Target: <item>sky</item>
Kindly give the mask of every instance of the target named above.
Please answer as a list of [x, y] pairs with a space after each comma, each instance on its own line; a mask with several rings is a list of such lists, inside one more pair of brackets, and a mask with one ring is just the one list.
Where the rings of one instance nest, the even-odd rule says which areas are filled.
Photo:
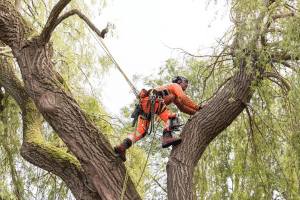
[[[100, 30], [106, 26], [107, 22], [114, 23], [116, 27], [114, 31], [118, 37], [108, 37], [104, 39], [104, 42], [114, 58], [131, 81], [134, 75], [140, 75], [145, 76], [157, 73], [159, 67], [163, 65], [166, 60], [172, 57], [175, 58], [179, 55], [169, 48], [181, 48], [192, 54], [196, 53], [200, 47], [209, 47], [216, 43], [216, 39], [221, 38], [225, 32], [232, 24], [225, 9], [224, 5], [211, 5], [206, 9], [207, 3], [202, 0], [127, 0], [114, 0], [113, 3], [109, 3], [108, 7], [103, 10], [99, 18], [97, 18], [95, 24]], [[121, 108], [131, 103], [135, 97], [125, 79], [117, 69], [111, 69], [109, 75], [102, 80], [105, 84], [102, 94], [103, 103], [111, 114], [118, 115]], [[136, 83], [137, 90], [141, 90], [143, 86], [142, 83]], [[216, 10], [220, 11], [216, 14]]]

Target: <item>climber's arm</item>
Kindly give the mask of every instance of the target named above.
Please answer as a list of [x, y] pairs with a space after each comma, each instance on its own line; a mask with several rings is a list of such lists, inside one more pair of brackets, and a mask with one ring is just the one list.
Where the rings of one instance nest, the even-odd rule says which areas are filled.
[[184, 105], [176, 98], [176, 101], [175, 99], [174, 103], [178, 108], [181, 112], [188, 114], [193, 115], [198, 111], [196, 110], [191, 108]]

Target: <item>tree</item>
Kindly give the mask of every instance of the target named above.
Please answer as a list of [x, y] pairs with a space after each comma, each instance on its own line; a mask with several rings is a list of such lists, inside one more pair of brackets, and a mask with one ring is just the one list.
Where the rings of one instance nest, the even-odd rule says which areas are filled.
[[[15, 99], [22, 112], [23, 134], [23, 143], [20, 152], [23, 158], [35, 165], [59, 176], [70, 189], [77, 199], [120, 199], [124, 187], [126, 187], [124, 199], [140, 199], [133, 182], [129, 177], [125, 185], [126, 173], [126, 167], [115, 154], [109, 141], [102, 131], [98, 129], [67, 87], [62, 76], [54, 70], [53, 45], [50, 41], [51, 35], [57, 26], [69, 17], [76, 14], [88, 24], [100, 36], [104, 36], [79, 10], [72, 10], [60, 15], [62, 11], [71, 0], [60, 0], [51, 11], [47, 21], [39, 33], [16, 9], [9, 1], [1, 1], [0, 8], [0, 40], [10, 47], [21, 71], [23, 82], [21, 82], [6, 56], [2, 56], [0, 71], [0, 84], [11, 97]], [[182, 144], [173, 148], [167, 166], [168, 199], [193, 199], [193, 175], [196, 166], [208, 145], [240, 115], [245, 108], [249, 115], [249, 108], [253, 109], [251, 102], [257, 88], [263, 87], [263, 79], [268, 78], [280, 85], [283, 91], [290, 90], [289, 84], [280, 74], [283, 66], [294, 69], [290, 62], [297, 60], [299, 56], [297, 51], [299, 35], [295, 29], [298, 10], [294, 8], [293, 4], [298, 2], [285, 3], [265, 0], [252, 2], [246, 1], [233, 1], [231, 11], [235, 25], [233, 29], [223, 39], [223, 44], [220, 48], [220, 53], [212, 56], [212, 64], [208, 66], [199, 65], [199, 70], [203, 69], [208, 72], [203, 80], [203, 90], [216, 69], [221, 71], [229, 66], [233, 69], [224, 78], [218, 89], [213, 93], [208, 106], [196, 113], [193, 117], [189, 119], [181, 134], [183, 140]], [[44, 140], [41, 131], [41, 115], [48, 122], [72, 153], [68, 153]]]

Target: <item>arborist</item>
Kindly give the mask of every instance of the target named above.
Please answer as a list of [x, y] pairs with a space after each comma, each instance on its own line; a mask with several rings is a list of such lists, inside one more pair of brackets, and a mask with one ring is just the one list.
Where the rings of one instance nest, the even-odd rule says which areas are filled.
[[150, 134], [153, 127], [154, 119], [154, 114], [158, 115], [165, 123], [163, 131], [163, 135], [162, 148], [167, 148], [171, 145], [176, 145], [180, 144], [182, 140], [180, 137], [176, 138], [173, 138], [172, 133], [174, 131], [178, 131], [180, 126], [177, 114], [171, 112], [167, 105], [174, 103], [178, 108], [182, 112], [188, 114], [193, 115], [199, 110], [208, 104], [200, 105], [195, 104], [188, 96], [187, 97], [184, 93], [188, 86], [188, 79], [183, 76], [176, 76], [172, 81], [172, 83], [155, 89], [149, 90], [142, 89], [139, 95], [140, 102], [137, 106], [132, 116], [134, 119], [133, 127], [139, 115], [140, 117], [138, 128], [135, 132], [130, 134], [123, 142], [113, 148], [115, 151], [125, 163], [126, 159], [126, 150], [131, 147], [131, 145], [144, 137], [148, 132], [149, 126], [151, 127]]

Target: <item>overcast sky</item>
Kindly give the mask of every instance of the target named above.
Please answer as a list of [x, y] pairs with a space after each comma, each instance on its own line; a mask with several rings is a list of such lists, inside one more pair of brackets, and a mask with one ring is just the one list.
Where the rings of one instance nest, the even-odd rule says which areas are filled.
[[[116, 27], [115, 31], [119, 37], [109, 37], [104, 40], [107, 47], [113, 56], [131, 81], [134, 74], [143, 75], [147, 75], [155, 73], [158, 69], [168, 58], [178, 56], [167, 47], [182, 48], [191, 53], [195, 53], [199, 47], [208, 47], [215, 43], [217, 38], [221, 37], [231, 24], [228, 16], [228, 12], [224, 13], [224, 5], [211, 5], [206, 11], [206, 3], [202, 0], [128, 0], [115, 0], [108, 7], [104, 9], [101, 16], [97, 19], [96, 26], [102, 29], [109, 22], [114, 23]], [[104, 80], [106, 85], [103, 91], [103, 103], [108, 109], [110, 113], [118, 115], [121, 108], [129, 104], [135, 97], [130, 91], [130, 87], [122, 76], [120, 72], [115, 69], [111, 69], [110, 74]], [[136, 88], [140, 90], [141, 85], [137, 84]], [[216, 10], [220, 11], [216, 16]]]

